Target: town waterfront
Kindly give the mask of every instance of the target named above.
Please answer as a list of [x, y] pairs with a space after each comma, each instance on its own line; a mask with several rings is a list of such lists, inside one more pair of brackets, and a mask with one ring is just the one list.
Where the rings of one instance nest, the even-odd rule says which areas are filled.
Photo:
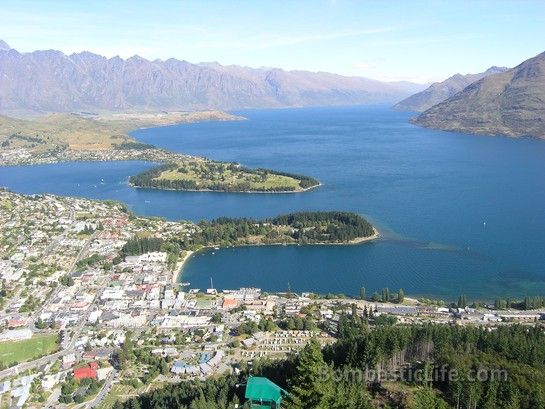
[[379, 241], [353, 246], [281, 246], [230, 248], [197, 253], [184, 264], [183, 280], [195, 287], [207, 288], [211, 276], [217, 288], [255, 286], [274, 291], [292, 290], [357, 294], [360, 286], [366, 286], [368, 294], [383, 287], [403, 288], [407, 294], [454, 298], [463, 292], [471, 297], [492, 298], [497, 295], [545, 294], [545, 220], [542, 207], [545, 202], [545, 141], [464, 135], [418, 128], [407, 122], [411, 114], [396, 112], [384, 107], [352, 107], [345, 108], [238, 111], [248, 121], [200, 123], [141, 130], [132, 133], [138, 140], [179, 152], [201, 155], [220, 160], [233, 160], [252, 167], [264, 167], [317, 177], [324, 185], [309, 192], [294, 194], [259, 194], [163, 191], [129, 188], [127, 177], [153, 165], [142, 162], [69, 163], [37, 166], [0, 168], [0, 184], [22, 193], [53, 193], [123, 201], [138, 214], [197, 221], [221, 216], [266, 217], [298, 210], [345, 210], [358, 212], [374, 223], [382, 233]]

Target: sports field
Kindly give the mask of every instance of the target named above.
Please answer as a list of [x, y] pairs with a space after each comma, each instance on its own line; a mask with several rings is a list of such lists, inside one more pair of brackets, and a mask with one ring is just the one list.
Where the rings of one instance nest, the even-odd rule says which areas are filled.
[[43, 335], [35, 336], [28, 340], [0, 342], [0, 363], [5, 367], [30, 360], [35, 358], [53, 353], [58, 349], [58, 335], [54, 334], [49, 335]]

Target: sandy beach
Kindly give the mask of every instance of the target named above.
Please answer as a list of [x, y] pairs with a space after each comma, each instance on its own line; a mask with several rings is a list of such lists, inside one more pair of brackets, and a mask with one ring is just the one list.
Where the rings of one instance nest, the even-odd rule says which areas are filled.
[[357, 238], [353, 240], [350, 241], [349, 244], [359, 244], [365, 242], [374, 240], [379, 238], [380, 236], [380, 234], [378, 230], [374, 227], [373, 226], [373, 231], [374, 231], [373, 235], [366, 237]]
[[185, 263], [191, 256], [194, 252], [189, 250], [188, 249], [185, 253], [183, 258], [178, 261], [176, 265], [175, 270], [172, 275], [172, 284], [176, 284], [180, 275], [181, 271], [182, 268]]

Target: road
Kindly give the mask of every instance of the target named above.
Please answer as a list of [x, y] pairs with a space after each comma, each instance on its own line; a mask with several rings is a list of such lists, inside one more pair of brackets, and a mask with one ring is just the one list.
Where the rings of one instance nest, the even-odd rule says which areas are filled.
[[113, 381], [117, 379], [118, 373], [116, 369], [113, 369], [110, 373], [106, 379], [102, 388], [94, 399], [89, 402], [86, 407], [90, 409], [98, 407], [110, 391]]
[[18, 375], [18, 374], [27, 370], [36, 368], [53, 361], [66, 355], [76, 352], [75, 349], [67, 349], [42, 357], [32, 361], [19, 364], [7, 369], [0, 371], [0, 379], [4, 378]]
[[61, 389], [62, 388], [58, 387], [54, 389], [52, 393], [49, 397], [45, 405], [44, 404], [45, 408], [54, 408], [56, 404], [61, 393]]

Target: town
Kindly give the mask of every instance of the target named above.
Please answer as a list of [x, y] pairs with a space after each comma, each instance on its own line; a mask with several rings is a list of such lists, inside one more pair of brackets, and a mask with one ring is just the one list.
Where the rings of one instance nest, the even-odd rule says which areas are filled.
[[496, 309], [494, 305], [470, 306], [462, 299], [456, 306], [430, 300], [406, 298], [401, 291], [391, 294], [385, 289], [368, 297], [362, 287], [359, 298], [291, 292], [269, 293], [256, 288], [225, 289], [207, 288], [199, 289], [180, 281], [179, 270], [195, 249], [177, 245], [198, 232], [199, 226], [190, 222], [178, 222], [135, 216], [121, 203], [44, 195], [26, 196], [2, 190], [0, 194], [0, 324], [0, 407], [34, 407], [111, 408], [115, 402], [164, 385], [190, 379], [200, 379], [250, 367], [257, 359], [281, 359], [300, 350], [312, 337], [324, 345], [335, 341], [338, 321], [344, 313], [355, 312], [373, 324], [434, 323], [454, 325], [507, 325], [514, 322], [531, 324], [544, 318], [543, 310]]

